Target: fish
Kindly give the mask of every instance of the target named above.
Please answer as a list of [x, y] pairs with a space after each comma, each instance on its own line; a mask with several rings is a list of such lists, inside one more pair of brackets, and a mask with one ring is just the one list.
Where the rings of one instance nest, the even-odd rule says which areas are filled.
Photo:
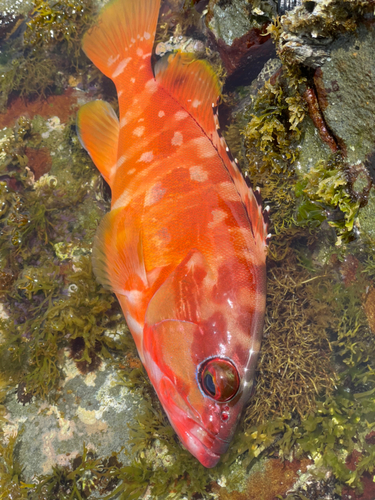
[[117, 296], [145, 369], [171, 424], [184, 447], [207, 468], [214, 467], [227, 450], [253, 388], [256, 364], [261, 344], [266, 296], [267, 210], [263, 210], [259, 192], [248, 186], [228, 148], [219, 127], [218, 106], [221, 90], [218, 78], [209, 63], [181, 51], [167, 54], [153, 64], [153, 48], [161, 0], [114, 0], [103, 8], [96, 24], [84, 35], [82, 47], [88, 58], [116, 85], [119, 107], [119, 118], [108, 103], [98, 99], [83, 105], [77, 115], [77, 135], [111, 189], [111, 208], [99, 225], [94, 241], [92, 255], [93, 268], [98, 281]]

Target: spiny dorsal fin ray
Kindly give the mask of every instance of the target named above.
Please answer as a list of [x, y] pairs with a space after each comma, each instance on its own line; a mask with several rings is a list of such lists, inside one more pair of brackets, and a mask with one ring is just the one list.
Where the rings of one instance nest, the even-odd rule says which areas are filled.
[[267, 234], [267, 224], [264, 219], [261, 205], [258, 201], [252, 189], [248, 187], [244, 178], [233, 158], [220, 131], [218, 119], [218, 100], [221, 94], [219, 81], [213, 69], [205, 60], [194, 60], [194, 55], [178, 52], [161, 58], [155, 65], [155, 77], [157, 81], [196, 121], [212, 142], [223, 162], [234, 183], [248, 214], [257, 246], [261, 252], [265, 250]]
[[211, 66], [205, 60], [196, 60], [192, 54], [178, 52], [169, 56], [165, 56], [157, 62], [154, 69], [156, 81], [192, 116], [210, 139], [212, 140], [215, 130], [215, 126], [212, 109], [212, 103], [216, 103], [221, 94], [219, 82], [215, 73]]
[[148, 286], [146, 272], [144, 262], [142, 238], [140, 230], [140, 223], [136, 213], [130, 207], [115, 209], [105, 215], [98, 228], [94, 241], [92, 257], [93, 269], [97, 279], [104, 287], [120, 295], [125, 295], [127, 291], [137, 290], [141, 290]]
[[254, 190], [248, 185], [235, 160], [231, 154], [224, 138], [220, 130], [218, 115], [218, 106], [214, 107], [214, 118], [216, 133], [214, 136], [213, 143], [219, 154], [235, 185], [248, 214], [252, 230], [257, 247], [260, 252], [266, 252], [268, 232], [268, 212], [262, 210], [262, 203], [260, 191]]
[[101, 100], [95, 100], [81, 107], [77, 115], [77, 132], [80, 142], [90, 155], [93, 161], [107, 182], [110, 184], [111, 171], [114, 170], [117, 158], [117, 154], [119, 133], [119, 121], [112, 107], [107, 103]]

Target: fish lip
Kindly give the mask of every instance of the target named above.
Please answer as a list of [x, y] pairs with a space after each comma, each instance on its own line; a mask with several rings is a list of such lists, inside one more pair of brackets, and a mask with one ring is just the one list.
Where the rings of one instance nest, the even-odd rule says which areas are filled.
[[[198, 427], [214, 441], [218, 441], [224, 444], [229, 444], [231, 440], [229, 439], [224, 439], [219, 437], [208, 430], [200, 423], [198, 422], [194, 419], [190, 417], [187, 417], [187, 420], [194, 424], [196, 428], [197, 427]], [[199, 437], [194, 434], [193, 435], [200, 441], [201, 441]]]
[[[227, 451], [231, 439], [226, 440], [214, 435], [193, 419], [187, 416], [187, 422], [190, 424], [189, 429], [185, 429], [184, 433], [187, 439], [182, 440], [184, 444], [187, 448], [205, 467], [210, 468], [214, 467], [218, 462], [222, 454]], [[199, 428], [212, 440], [215, 451], [204, 443], [200, 437], [193, 432], [195, 428]], [[190, 445], [193, 441], [195, 450], [193, 451]], [[221, 451], [217, 450], [218, 447]]]
[[[188, 431], [184, 431], [188, 439], [182, 441], [190, 453], [192, 453], [200, 462], [204, 467], [208, 468], [212, 468], [216, 466], [222, 456], [218, 454], [209, 449], [206, 445], [203, 444], [201, 440], [190, 432]], [[198, 449], [204, 450], [204, 454], [200, 453], [194, 453], [189, 445], [188, 447], [189, 441], [193, 441]]]

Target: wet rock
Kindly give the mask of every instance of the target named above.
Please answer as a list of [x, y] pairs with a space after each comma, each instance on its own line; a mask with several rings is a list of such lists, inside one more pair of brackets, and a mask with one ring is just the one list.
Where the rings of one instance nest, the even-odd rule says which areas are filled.
[[303, 0], [278, 0], [278, 2], [277, 9], [279, 14], [282, 15], [296, 7], [301, 5]]
[[220, 55], [228, 76], [226, 83], [226, 92], [239, 85], [249, 85], [259, 72], [267, 60], [275, 56], [274, 46], [266, 32], [266, 28], [271, 19], [276, 15], [276, 3], [272, 0], [249, 3], [245, 0], [235, 0], [231, 2], [212, 2], [208, 12], [208, 25], [211, 42]]
[[375, 42], [375, 27], [362, 25], [355, 33], [342, 36], [331, 44], [329, 59], [316, 71], [314, 79], [317, 90], [319, 103], [326, 122], [329, 128], [346, 154], [349, 162], [354, 163], [359, 159], [362, 161], [373, 152], [375, 143], [375, 85], [374, 81], [375, 71], [375, 54], [373, 49]]
[[252, 27], [249, 17], [249, 4], [241, 0], [234, 0], [233, 2], [223, 6], [222, 7], [220, 1], [214, 5], [212, 11], [212, 18], [209, 23], [209, 27], [216, 39], [221, 39], [229, 46], [231, 46], [236, 38], [239, 38], [246, 34]]
[[17, 395], [11, 394], [6, 401], [8, 423], [3, 430], [7, 434], [18, 432], [16, 453], [23, 470], [23, 477], [26, 482], [31, 481], [35, 475], [51, 473], [53, 465], [67, 465], [77, 456], [82, 454], [84, 445], [100, 456], [110, 456], [114, 452], [119, 452], [118, 458], [125, 465], [129, 460], [124, 450], [129, 450], [127, 423], [132, 423], [134, 414], [139, 411], [140, 399], [124, 386], [119, 384], [115, 369], [103, 363], [98, 371], [89, 373], [85, 376], [79, 373], [73, 361], [66, 359], [65, 372], [66, 378], [58, 401], [53, 404], [39, 403], [29, 398], [24, 407], [25, 399], [23, 393], [21, 401]]
[[373, 49], [375, 41], [375, 32], [373, 8], [374, 1], [345, 3], [334, 0], [305, 1], [302, 5], [282, 18], [280, 34], [278, 41], [278, 48], [282, 57], [293, 64], [298, 63], [310, 69], [314, 69], [313, 82], [322, 117], [322, 122], [332, 137], [333, 142], [341, 148], [349, 163], [363, 162], [375, 150], [375, 86], [374, 82], [375, 54]]

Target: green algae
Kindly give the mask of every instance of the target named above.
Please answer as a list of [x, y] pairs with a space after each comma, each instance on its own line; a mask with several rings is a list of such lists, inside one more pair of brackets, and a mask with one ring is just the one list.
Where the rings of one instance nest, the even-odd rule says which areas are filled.
[[[348, 168], [342, 160], [341, 154], [335, 154], [327, 161], [321, 160], [304, 175], [301, 181], [296, 184], [295, 191], [296, 195], [305, 196], [298, 210], [297, 221], [302, 224], [318, 220], [325, 216], [329, 224], [337, 230], [338, 239], [337, 244], [340, 245], [342, 240], [347, 240], [351, 238], [353, 229], [358, 216], [361, 202], [350, 194], [349, 189], [350, 185], [348, 181]], [[315, 209], [309, 210], [306, 201], [311, 207], [315, 205]]]
[[36, 0], [32, 2], [33, 10], [30, 14], [23, 37], [22, 43], [17, 39], [13, 43], [8, 42], [7, 53], [14, 55], [1, 67], [0, 84], [0, 110], [5, 111], [9, 98], [15, 95], [26, 97], [40, 96], [44, 97], [52, 92], [61, 93], [61, 86], [58, 81], [58, 76], [63, 69], [77, 75], [81, 74], [87, 63], [87, 59], [81, 50], [81, 39], [84, 32], [90, 27], [93, 22], [95, 12], [93, 0], [62, 0], [58, 2], [51, 2], [43, 0]]
[[[78, 338], [83, 340], [82, 352], [76, 360], [91, 364], [93, 353], [99, 350], [102, 355], [108, 356], [107, 349], [114, 345], [113, 340], [103, 334], [109, 324], [119, 318], [119, 309], [114, 304], [114, 298], [98, 285], [92, 273], [90, 260], [88, 254], [97, 224], [103, 213], [98, 207], [95, 196], [97, 174], [91, 164], [91, 196], [86, 167], [82, 169], [86, 179], [86, 183], [73, 172], [69, 174], [65, 160], [63, 177], [59, 173], [59, 160], [52, 167], [51, 173], [56, 172], [56, 176], [46, 175], [35, 183], [31, 183], [27, 166], [27, 157], [23, 153], [28, 143], [36, 137], [31, 123], [21, 119], [3, 144], [6, 155], [3, 170], [11, 179], [2, 185], [3, 207], [0, 223], [3, 235], [1, 247], [3, 279], [7, 279], [7, 288], [3, 290], [1, 299], [8, 317], [0, 319], [5, 338], [0, 348], [2, 360], [1, 372], [3, 377], [12, 377], [13, 383], [24, 382], [31, 393], [44, 397], [58, 386], [61, 375], [61, 348]], [[87, 167], [87, 158], [78, 157], [71, 170], [77, 169], [77, 164]], [[17, 192], [12, 188], [13, 180], [18, 182]], [[62, 137], [59, 141], [63, 147], [67, 139]], [[65, 246], [66, 256], [60, 251]]]

